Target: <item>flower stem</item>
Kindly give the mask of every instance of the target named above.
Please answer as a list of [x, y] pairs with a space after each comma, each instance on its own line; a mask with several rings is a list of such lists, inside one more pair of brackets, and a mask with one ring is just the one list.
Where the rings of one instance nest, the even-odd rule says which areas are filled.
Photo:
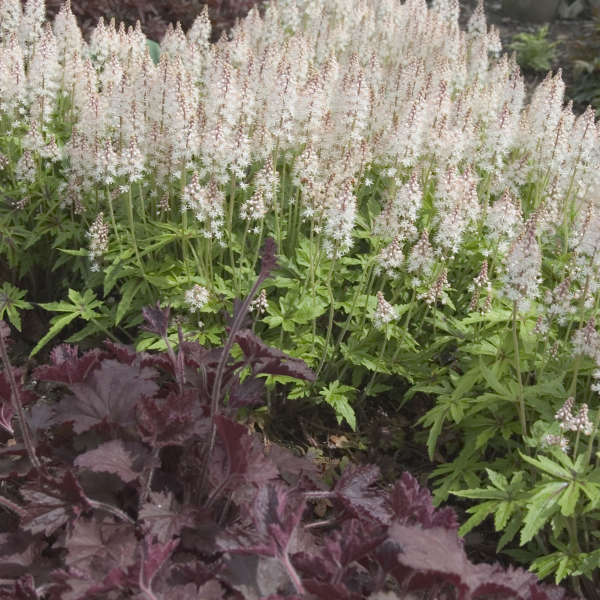
[[515, 361], [515, 368], [519, 387], [518, 404], [518, 410], [521, 427], [522, 435], [524, 438], [527, 434], [525, 410], [525, 406], [524, 402], [522, 377], [520, 363], [519, 345], [517, 327], [517, 303], [515, 300], [513, 304], [512, 327], [513, 342]]
[[[17, 417], [19, 424], [25, 447], [32, 465], [35, 469], [39, 469], [41, 464], [37, 456], [31, 435], [29, 425], [26, 419], [20, 395], [8, 354], [4, 336], [0, 329], [0, 351], [5, 374], [8, 380], [11, 391], [11, 402], [13, 410]], [[0, 321], [2, 327], [4, 322]]]

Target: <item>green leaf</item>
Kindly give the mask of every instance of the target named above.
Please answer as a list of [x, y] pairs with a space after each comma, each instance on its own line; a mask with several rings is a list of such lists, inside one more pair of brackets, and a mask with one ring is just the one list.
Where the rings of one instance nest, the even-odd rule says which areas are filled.
[[559, 504], [561, 508], [561, 513], [566, 517], [573, 515], [580, 495], [580, 488], [578, 483], [572, 481], [561, 495], [559, 500]]
[[508, 521], [514, 510], [515, 506], [513, 502], [504, 501], [498, 504], [494, 517], [494, 525], [496, 531], [500, 531], [504, 529]]
[[307, 324], [325, 313], [329, 306], [328, 302], [324, 301], [318, 297], [306, 296], [298, 302], [296, 311], [292, 314], [291, 318], [298, 324]]
[[[490, 501], [481, 503], [474, 507], [470, 508], [466, 511], [472, 515], [459, 529], [458, 533], [462, 538], [473, 529], [479, 525], [491, 514], [495, 511], [497, 504], [495, 501]], [[452, 494], [461, 495], [456, 492], [451, 492]]]
[[126, 282], [121, 289], [122, 298], [117, 307], [115, 319], [115, 325], [118, 325], [130, 307], [134, 297], [143, 283], [143, 281], [136, 281], [134, 278]]
[[66, 326], [80, 315], [76, 312], [72, 312], [61, 317], [52, 319], [52, 325], [48, 332], [40, 339], [38, 343], [30, 353], [30, 357], [34, 356], [46, 343], [54, 337]]
[[2, 319], [6, 311], [8, 319], [17, 330], [21, 332], [21, 320], [19, 310], [28, 310], [32, 308], [31, 304], [23, 299], [27, 292], [16, 287], [8, 282], [4, 282], [0, 291], [0, 319]]
[[481, 359], [479, 362], [479, 367], [481, 372], [489, 386], [498, 394], [506, 398], [510, 397], [510, 392], [507, 387], [501, 384], [496, 375], [492, 370], [485, 366]]
[[460, 497], [464, 497], [474, 499], [491, 499], [501, 501], [507, 496], [501, 490], [497, 490], [491, 487], [486, 487], [488, 488], [471, 489], [456, 491], [451, 492], [451, 493]]
[[545, 456], [540, 456], [539, 459], [535, 459], [526, 455], [521, 452], [519, 452], [522, 459], [536, 467], [540, 470], [553, 476], [568, 481], [573, 479], [570, 472]]
[[354, 432], [356, 430], [356, 417], [349, 400], [349, 395], [354, 395], [357, 390], [351, 386], [341, 385], [337, 380], [320, 390], [319, 394], [324, 397], [325, 401], [335, 410], [336, 416], [339, 424], [344, 418]]
[[501, 490], [506, 490], [508, 486], [508, 481], [504, 475], [486, 467], [486, 471], [490, 480], [494, 486]]
[[452, 399], [457, 400], [459, 399], [471, 391], [475, 384], [480, 378], [479, 367], [474, 367], [459, 377], [458, 381], [452, 394]]
[[518, 532], [522, 525], [522, 519], [520, 515], [513, 515], [508, 524], [505, 530], [498, 543], [496, 551], [498, 553], [509, 543], [512, 541]]
[[432, 413], [434, 413], [433, 423], [429, 432], [427, 443], [428, 455], [430, 460], [433, 461], [433, 456], [434, 458], [437, 442], [449, 410], [449, 406], [438, 406], [435, 407], [424, 416], [427, 417]]
[[161, 51], [160, 45], [156, 42], [147, 38], [146, 42], [148, 50], [153, 61], [155, 65], [159, 62]]
[[557, 569], [564, 554], [561, 552], [557, 552], [542, 556], [533, 561], [530, 568], [531, 571], [537, 574], [540, 579], [543, 579], [552, 573]]
[[57, 248], [57, 250], [65, 254], [75, 256], [89, 256], [89, 251], [83, 248], [78, 250], [59, 248]]
[[552, 482], [542, 486], [536, 494], [531, 499], [530, 503], [527, 507], [527, 512], [524, 518], [524, 527], [521, 532], [520, 546], [522, 546], [531, 540], [559, 509], [558, 502], [561, 494], [568, 484], [564, 482]]

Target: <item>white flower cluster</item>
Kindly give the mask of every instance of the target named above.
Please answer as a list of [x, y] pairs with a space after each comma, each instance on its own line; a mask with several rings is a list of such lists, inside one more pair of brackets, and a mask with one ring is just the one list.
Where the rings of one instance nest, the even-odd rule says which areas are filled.
[[200, 311], [206, 305], [209, 300], [210, 296], [208, 289], [200, 285], [196, 284], [193, 287], [185, 292], [185, 301], [188, 305], [191, 312]]
[[221, 239], [223, 234], [222, 230], [224, 215], [224, 203], [225, 197], [223, 192], [219, 190], [217, 182], [213, 179], [205, 186], [201, 186], [199, 175], [194, 172], [191, 182], [186, 185], [182, 199], [182, 210], [192, 210], [197, 220], [206, 224], [206, 228], [203, 233], [207, 238]]
[[325, 213], [325, 229], [324, 227], [325, 238], [323, 246], [328, 257], [337, 258], [348, 252], [353, 243], [352, 236], [356, 211], [356, 198], [352, 192], [352, 180], [346, 180], [342, 185], [340, 190], [336, 194], [333, 201], [327, 207]]
[[536, 216], [534, 215], [525, 225], [521, 233], [513, 242], [506, 256], [504, 265], [505, 271], [502, 278], [503, 284], [502, 293], [508, 300], [516, 302], [518, 311], [526, 311], [532, 301], [539, 295], [540, 275], [542, 260], [542, 254], [536, 236]]
[[404, 259], [402, 248], [400, 241], [400, 236], [396, 236], [389, 245], [382, 249], [377, 257], [378, 269], [384, 271], [386, 275], [392, 278], [397, 278], [400, 274], [400, 269], [402, 266]]
[[103, 254], [108, 250], [109, 230], [108, 226], [104, 221], [104, 216], [102, 212], [99, 212], [87, 233], [87, 237], [89, 238], [89, 256], [91, 260], [91, 271], [99, 271], [99, 260]]
[[488, 276], [488, 261], [484, 259], [479, 274], [473, 279], [473, 283], [469, 286], [469, 290], [473, 293], [469, 308], [470, 312], [478, 309], [481, 292], [484, 288], [486, 291], [486, 296], [483, 307], [481, 308], [481, 312], [484, 313], [488, 311], [491, 307], [491, 300], [492, 286]]
[[262, 169], [256, 174], [254, 182], [255, 188], [253, 195], [242, 204], [240, 215], [245, 220], [262, 220], [272, 206], [279, 186], [279, 179], [277, 174], [274, 169], [272, 157], [270, 157]]
[[422, 277], [426, 277], [430, 275], [435, 261], [433, 250], [429, 241], [429, 235], [428, 230], [424, 230], [422, 233], [420, 238], [413, 247], [408, 257], [407, 268], [409, 272], [413, 272]]
[[555, 415], [555, 420], [559, 422], [560, 430], [567, 431], [581, 432], [588, 436], [592, 434], [593, 430], [593, 423], [589, 420], [587, 404], [583, 403], [576, 415], [573, 415], [574, 397], [569, 397]]
[[[161, 59], [154, 65], [140, 26], [133, 28], [100, 21], [87, 43], [81, 33], [67, 1], [52, 25], [44, 22], [44, 0], [28, 0], [23, 11], [20, 0], [1, 0], [0, 5], [0, 117], [28, 131], [15, 172], [18, 181], [33, 181], [38, 166], [64, 159], [69, 189], [79, 189], [81, 210], [89, 210], [92, 189], [128, 185], [149, 175], [162, 199], [169, 179], [195, 172], [183, 193], [182, 208], [193, 212], [208, 238], [223, 240], [224, 186], [232, 178], [246, 182], [254, 192], [243, 204], [239, 215], [246, 220], [261, 220], [275, 209], [279, 181], [272, 157], [294, 155], [290, 181], [300, 189], [298, 213], [322, 233], [327, 255], [339, 258], [352, 247], [356, 216], [355, 180], [383, 165], [397, 186], [375, 221], [374, 234], [397, 242], [382, 259], [382, 266], [395, 273], [401, 262], [400, 246], [407, 244], [406, 268], [419, 283], [431, 276], [437, 258], [458, 256], [467, 230], [485, 219], [487, 248], [504, 256], [503, 293], [523, 310], [538, 293], [543, 235], [562, 222], [572, 233], [570, 249], [574, 255], [573, 283], [587, 288], [586, 309], [600, 289], [600, 228], [599, 224], [600, 152], [599, 133], [592, 109], [576, 118], [565, 103], [561, 73], [547, 75], [526, 107], [523, 79], [513, 58], [493, 58], [499, 48], [498, 31], [487, 27], [481, 2], [463, 32], [458, 25], [458, 0], [435, 0], [431, 9], [424, 0], [288, 0], [270, 3], [262, 13], [255, 9], [217, 44], [210, 44], [210, 24], [205, 10], [186, 34], [178, 27], [170, 27], [161, 45]], [[546, 205], [534, 228], [512, 195], [525, 183], [540, 183], [548, 170], [553, 176], [539, 195]], [[62, 148], [52, 136], [49, 122], [65, 95], [71, 97], [72, 134]], [[477, 197], [478, 173], [485, 173], [484, 200]], [[250, 165], [265, 164], [249, 181]]]
[[268, 305], [266, 290], [262, 289], [259, 294], [250, 304], [250, 310], [255, 311], [260, 315], [267, 311]]
[[384, 328], [386, 324], [398, 319], [398, 315], [396, 310], [390, 303], [386, 301], [381, 291], [377, 291], [377, 306], [373, 320], [374, 326], [378, 329]]
[[445, 267], [433, 283], [426, 292], [423, 293], [418, 296], [419, 299], [424, 299], [425, 303], [431, 306], [435, 304], [439, 301], [443, 304], [445, 304], [447, 299], [443, 293], [445, 289], [449, 287], [449, 283], [447, 277], [448, 270]]
[[569, 449], [569, 440], [563, 435], [547, 434], [543, 436], [542, 441], [543, 446], [547, 447], [550, 446], [558, 446], [563, 452], [567, 453]]
[[460, 248], [465, 231], [472, 223], [477, 221], [481, 209], [477, 193], [477, 179], [468, 168], [462, 174], [453, 166], [449, 166], [437, 187], [436, 215], [434, 221], [437, 231], [434, 237], [434, 242], [444, 256], [454, 256]]
[[423, 192], [417, 178], [416, 169], [408, 182], [399, 186], [395, 194], [384, 206], [382, 211], [375, 220], [374, 229], [375, 234], [385, 237], [398, 237], [400, 241], [406, 240], [413, 241], [417, 236], [417, 231], [415, 224], [422, 205]]

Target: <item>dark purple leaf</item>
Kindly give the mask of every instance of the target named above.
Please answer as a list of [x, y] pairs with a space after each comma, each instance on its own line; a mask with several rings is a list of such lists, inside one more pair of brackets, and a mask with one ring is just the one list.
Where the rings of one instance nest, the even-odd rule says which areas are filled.
[[294, 358], [275, 348], [269, 346], [265, 343], [249, 329], [237, 331], [234, 341], [239, 345], [250, 364], [255, 375], [260, 373], [264, 374], [285, 375], [299, 379], [310, 381], [315, 381], [315, 374], [306, 364], [303, 360]]
[[373, 519], [381, 523], [389, 523], [389, 513], [385, 510], [383, 498], [380, 491], [372, 487], [381, 474], [378, 467], [374, 465], [364, 466], [348, 466], [336, 484], [333, 491], [337, 499], [341, 502], [345, 509], [355, 516], [367, 520]]
[[31, 408], [27, 420], [32, 430], [36, 432], [44, 432], [54, 425], [54, 415], [53, 406], [46, 402], [36, 402]]
[[119, 362], [130, 365], [141, 360], [147, 356], [146, 353], [138, 353], [132, 346], [128, 346], [116, 343], [109, 340], [104, 341], [104, 345], [112, 356], [115, 359]]
[[192, 506], [178, 506], [171, 494], [166, 494], [159, 492], [152, 492], [150, 496], [150, 501], [142, 505], [138, 517], [147, 524], [149, 533], [156, 538], [159, 543], [166, 543], [179, 535], [184, 527], [194, 528], [211, 521], [207, 512]]
[[[17, 386], [17, 390], [22, 404], [26, 405], [36, 400], [36, 395], [31, 391], [24, 388], [24, 380], [25, 370], [21, 368], [10, 367]], [[0, 400], [10, 404], [12, 391], [5, 371], [0, 372]]]
[[203, 417], [197, 398], [197, 391], [190, 389], [186, 389], [182, 393], [172, 392], [165, 398], [142, 398], [138, 404], [136, 414], [138, 431], [142, 439], [152, 447], [163, 447], [169, 445], [182, 445], [196, 433], [200, 433]]
[[263, 485], [278, 476], [278, 472], [275, 466], [265, 454], [262, 446], [254, 437], [249, 434], [247, 427], [234, 422], [220, 415], [216, 415], [215, 422], [218, 433], [225, 449], [225, 454], [221, 460], [217, 453], [211, 464], [211, 476], [219, 481], [218, 485], [222, 486], [224, 490], [234, 486], [238, 486], [242, 482], [248, 484]]
[[225, 570], [221, 573], [224, 580], [238, 592], [242, 600], [257, 600], [274, 595], [281, 594], [287, 596], [286, 592], [291, 591], [291, 584], [289, 576], [280, 560], [271, 557], [254, 555], [235, 555], [230, 557]]
[[135, 423], [135, 406], [142, 397], [152, 396], [159, 388], [152, 379], [157, 373], [152, 369], [125, 365], [113, 360], [104, 360], [99, 368], [93, 371], [84, 382], [69, 384], [69, 388], [74, 395], [67, 397], [60, 401], [55, 410], [55, 423], [73, 422], [73, 428], [76, 433], [82, 433], [104, 422], [114, 423], [126, 428]]
[[265, 400], [265, 383], [264, 378], [247, 377], [243, 382], [236, 380], [233, 383], [230, 392], [228, 406], [231, 410], [235, 410], [241, 407], [252, 407], [264, 404]]
[[[301, 552], [293, 555], [293, 563], [306, 577], [315, 581], [326, 582], [344, 582], [344, 578], [351, 565], [367, 556], [385, 540], [387, 536], [386, 528], [379, 525], [366, 525], [358, 519], [345, 520], [340, 531], [332, 531], [320, 544], [319, 553], [313, 553]], [[338, 593], [332, 589], [332, 593]]]
[[89, 510], [91, 506], [83, 490], [71, 471], [66, 471], [61, 478], [52, 477], [40, 474], [38, 478], [23, 485], [20, 489], [21, 494], [28, 504], [25, 507], [25, 515], [21, 521], [21, 525], [25, 530], [34, 534], [42, 532], [47, 536], [52, 534], [57, 529], [70, 520], [76, 518], [83, 512]]
[[127, 451], [120, 440], [113, 440], [100, 445], [98, 448], [84, 453], [78, 456], [74, 462], [75, 466], [82, 468], [86, 468], [96, 472], [106, 472], [116, 474], [124, 483], [129, 483], [136, 480], [140, 476], [139, 472], [133, 469], [133, 465], [134, 459]]
[[39, 556], [45, 545], [40, 541], [39, 537], [34, 536], [27, 532], [18, 532], [0, 533], [0, 578], [12, 578], [31, 571], [32, 564]]
[[264, 541], [264, 548], [269, 548], [268, 551], [257, 553], [275, 557], [283, 557], [287, 555], [289, 547], [292, 542], [306, 505], [304, 499], [280, 483], [270, 483], [259, 488], [252, 510], [255, 526], [258, 533]]
[[40, 596], [37, 592], [34, 580], [31, 575], [24, 575], [15, 582], [14, 596], [15, 600], [39, 600]]
[[169, 600], [224, 600], [226, 591], [217, 580], [212, 580], [200, 586], [193, 583], [189, 583], [185, 585], [169, 586]]
[[364, 596], [359, 593], [354, 593], [341, 583], [334, 584], [334, 583], [312, 579], [303, 582], [306, 590], [323, 600], [361, 600]]
[[[468, 583], [467, 579], [472, 566], [465, 554], [462, 543], [454, 530], [450, 530], [443, 528], [434, 528], [424, 529], [419, 526], [407, 526], [394, 522], [389, 529], [389, 538], [400, 548], [396, 558], [400, 567], [401, 578], [393, 569], [392, 572], [401, 584], [408, 585], [408, 591], [414, 591], [420, 589], [427, 589], [438, 583], [453, 585], [463, 597], [468, 591]], [[405, 569], [409, 569], [411, 573], [409, 582], [401, 580], [407, 575]]]
[[156, 307], [149, 306], [142, 308], [142, 314], [148, 324], [141, 329], [149, 331], [158, 335], [162, 338], [167, 337], [170, 312], [170, 307], [162, 309], [160, 307], [160, 303], [157, 303]]
[[171, 571], [169, 579], [174, 583], [183, 585], [191, 583], [199, 587], [212, 580], [216, 577], [224, 565], [224, 560], [221, 558], [208, 562], [197, 560], [190, 560], [184, 563], [179, 563], [174, 565]]
[[276, 444], [272, 444], [266, 449], [267, 455], [276, 466], [279, 471], [280, 475], [289, 485], [296, 486], [301, 482], [306, 483], [308, 480], [310, 489], [317, 487], [325, 488], [326, 486], [320, 478], [320, 473], [319, 468], [315, 462], [305, 457], [300, 457], [295, 455], [288, 449], [282, 446]]
[[135, 565], [139, 556], [137, 549], [138, 544], [133, 526], [121, 523], [115, 523], [112, 517], [80, 519], [73, 524], [67, 536], [65, 545], [67, 549], [66, 563], [70, 570], [74, 568], [86, 575], [93, 582], [102, 582], [112, 569], [127, 569], [130, 565]]
[[153, 543], [151, 536], [146, 536], [143, 541], [143, 559], [137, 568], [142, 571], [139, 574], [138, 581], [147, 590], [151, 589], [153, 579], [164, 564], [171, 555], [179, 543], [178, 538], [165, 543]]
[[79, 357], [78, 352], [78, 346], [72, 346], [68, 344], [60, 344], [53, 349], [50, 355], [50, 365], [43, 365], [35, 369], [34, 373], [34, 377], [40, 380], [64, 383], [77, 383], [84, 382], [87, 378], [92, 370], [98, 367], [103, 357], [103, 353], [98, 350], [92, 350]]
[[277, 250], [277, 246], [275, 242], [271, 237], [267, 237], [264, 244], [261, 255], [262, 262], [261, 263], [261, 269], [259, 278], [264, 279], [270, 276], [271, 272], [277, 267], [277, 260], [276, 256]]
[[401, 524], [420, 524], [423, 528], [440, 527], [454, 530], [458, 530], [458, 522], [455, 511], [449, 507], [437, 511], [433, 506], [431, 494], [426, 488], [421, 487], [417, 481], [411, 474], [404, 472], [399, 480], [394, 484], [387, 497], [387, 503], [391, 511], [393, 520]]

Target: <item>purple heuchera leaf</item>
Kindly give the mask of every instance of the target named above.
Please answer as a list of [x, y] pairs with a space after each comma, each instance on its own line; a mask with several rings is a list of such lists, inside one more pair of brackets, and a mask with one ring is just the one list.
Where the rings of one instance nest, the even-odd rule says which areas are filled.
[[240, 483], [262, 485], [268, 481], [277, 477], [278, 472], [274, 465], [265, 454], [262, 446], [256, 443], [256, 439], [248, 433], [248, 428], [220, 415], [216, 415], [215, 422], [218, 433], [225, 449], [224, 463], [216, 459], [211, 466], [211, 475], [220, 482], [217, 484], [225, 489], [240, 485]]
[[195, 390], [189, 389], [182, 392], [172, 392], [165, 398], [142, 398], [138, 403], [136, 412], [138, 432], [143, 440], [153, 447], [162, 447], [170, 445], [182, 445], [194, 434], [203, 418], [197, 400], [197, 394]]
[[401, 585], [408, 591], [431, 588], [435, 583], [444, 583], [452, 585], [459, 590], [462, 598], [468, 592], [468, 584], [464, 579], [471, 566], [464, 551], [463, 546], [455, 531], [442, 528], [434, 528], [424, 529], [419, 526], [410, 526], [393, 523], [389, 529], [389, 538], [397, 545], [398, 551], [396, 558], [399, 568], [391, 571]]
[[26, 573], [31, 570], [32, 563], [38, 558], [45, 546], [39, 536], [34, 536], [28, 532], [20, 531], [17, 532], [13, 531], [9, 533], [0, 533], [0, 579], [3, 579]]
[[385, 510], [383, 498], [380, 491], [371, 487], [381, 475], [378, 467], [374, 465], [365, 466], [349, 466], [337, 482], [333, 490], [334, 495], [350, 513], [359, 518], [370, 519], [383, 523], [389, 523], [389, 513]]
[[311, 579], [303, 582], [306, 590], [315, 595], [317, 598], [325, 600], [361, 600], [365, 597], [362, 594], [356, 593], [350, 590], [343, 584]]
[[[65, 561], [70, 571], [76, 574], [75, 580], [85, 580], [77, 584], [77, 588], [82, 588], [82, 592], [93, 588], [96, 583], [101, 582], [114, 570], [122, 570], [126, 571], [129, 566], [135, 565], [140, 556], [137, 550], [138, 542], [135, 535], [135, 530], [132, 525], [114, 522], [111, 516], [103, 518], [83, 519], [77, 520], [68, 531], [65, 545], [67, 549], [67, 555]], [[86, 597], [87, 592], [80, 597]]]
[[238, 554], [255, 554], [286, 559], [290, 547], [301, 519], [305, 506], [304, 498], [279, 482], [273, 482], [260, 487], [256, 495], [251, 512], [256, 532], [260, 538], [257, 544], [235, 548], [229, 547], [223, 548], [230, 552]]
[[118, 566], [111, 568], [100, 584], [90, 587], [86, 592], [86, 597], [107, 597], [104, 595], [113, 590], [125, 591], [129, 590], [142, 592], [142, 598], [154, 598], [152, 591], [152, 581], [162, 566], [170, 556], [180, 541], [175, 539], [165, 544], [155, 544], [147, 536], [140, 546], [136, 548], [134, 554], [138, 559], [135, 563], [126, 566]]
[[[341, 531], [333, 531], [323, 540], [322, 549], [319, 553], [310, 554], [302, 552], [293, 555], [293, 564], [306, 576], [314, 581], [325, 582], [337, 582], [344, 583], [344, 576], [347, 570], [354, 570], [352, 563], [357, 562], [368, 555], [386, 539], [387, 535], [385, 526], [375, 525], [367, 525], [359, 519], [351, 519], [343, 522]], [[336, 597], [339, 592], [338, 587], [332, 588], [331, 593]], [[315, 587], [307, 583], [306, 588], [314, 592]]]
[[129, 365], [142, 360], [148, 355], [143, 352], [140, 353], [136, 352], [134, 347], [113, 342], [109, 340], [105, 340], [104, 345], [109, 353], [117, 360], [122, 363]]
[[39, 474], [34, 481], [28, 482], [21, 487], [20, 492], [23, 497], [28, 503], [25, 509], [25, 514], [21, 521], [21, 526], [26, 530], [34, 534], [42, 532], [48, 536], [71, 519], [77, 517], [84, 511], [92, 508], [83, 490], [71, 471], [67, 471], [59, 478]]
[[92, 370], [98, 367], [104, 354], [98, 350], [91, 350], [79, 357], [78, 352], [78, 346], [72, 346], [68, 344], [60, 344], [53, 349], [50, 355], [50, 365], [44, 365], [35, 369], [34, 375], [38, 380], [66, 383], [75, 383], [85, 381]]
[[184, 527], [196, 527], [203, 522], [210, 521], [209, 513], [193, 506], [178, 506], [171, 494], [164, 494], [160, 492], [152, 492], [150, 496], [150, 501], [142, 505], [138, 517], [147, 524], [149, 533], [159, 542], [164, 544], [179, 534]]
[[232, 410], [236, 410], [241, 407], [252, 407], [264, 404], [265, 400], [265, 383], [263, 378], [258, 378], [248, 377], [242, 382], [236, 379], [233, 383], [231, 388], [229, 397], [228, 408]]
[[234, 341], [239, 345], [247, 359], [251, 360], [252, 369], [254, 374], [264, 373], [262, 374], [285, 375], [309, 381], [314, 381], [316, 376], [314, 372], [309, 368], [303, 360], [294, 358], [275, 348], [269, 346], [265, 343], [249, 329], [237, 331]]
[[113, 440], [102, 444], [96, 448], [78, 456], [74, 462], [75, 465], [81, 468], [86, 468], [96, 472], [106, 472], [116, 474], [124, 483], [129, 483], [134, 481], [139, 477], [140, 473], [133, 469], [133, 458], [124, 447], [121, 440]]
[[[12, 435], [13, 434], [12, 419], [14, 415], [11, 399], [12, 391], [5, 371], [0, 371], [0, 426]], [[18, 368], [10, 367], [14, 378], [16, 382], [21, 402], [25, 405], [32, 403], [36, 398], [35, 394], [23, 387], [23, 379], [24, 369]]]
[[156, 370], [125, 365], [113, 360], [104, 360], [99, 368], [93, 371], [84, 382], [68, 384], [69, 389], [74, 395], [61, 400], [55, 410], [55, 423], [73, 422], [73, 428], [76, 433], [82, 433], [104, 422], [114, 423], [124, 427], [134, 425], [135, 406], [143, 397], [152, 396], [159, 388], [152, 379], [156, 374]]
[[18, 579], [15, 583], [14, 596], [14, 600], [39, 600], [40, 597], [36, 589], [34, 580], [31, 575], [24, 575]]
[[440, 527], [456, 530], [458, 529], [458, 522], [455, 511], [450, 507], [438, 510], [433, 507], [431, 494], [427, 488], [421, 487], [415, 478], [409, 472], [404, 472], [399, 480], [394, 484], [387, 497], [387, 504], [395, 521], [401, 524], [420, 524], [423, 528]]
[[262, 251], [261, 258], [262, 260], [261, 265], [261, 269], [259, 277], [260, 279], [264, 279], [270, 276], [271, 272], [277, 267], [277, 260], [276, 256], [277, 250], [277, 246], [275, 242], [271, 237], [266, 237]]
[[170, 312], [170, 306], [163, 309], [160, 308], [160, 303], [157, 303], [156, 307], [149, 306], [142, 308], [142, 313], [148, 325], [142, 327], [142, 329], [149, 331], [158, 335], [163, 338], [167, 336]]

